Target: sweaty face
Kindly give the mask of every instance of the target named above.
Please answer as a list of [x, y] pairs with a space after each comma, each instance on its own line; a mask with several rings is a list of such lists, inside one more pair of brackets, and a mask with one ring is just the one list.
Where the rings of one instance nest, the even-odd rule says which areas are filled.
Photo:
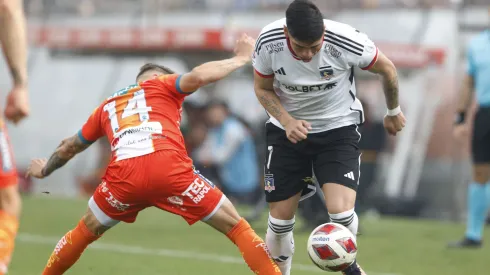
[[310, 62], [313, 57], [313, 56], [321, 50], [323, 43], [323, 36], [319, 39], [318, 40], [313, 42], [314, 43], [307, 43], [299, 41], [295, 39], [291, 36], [289, 34], [289, 39], [290, 45], [295, 55], [305, 62]]

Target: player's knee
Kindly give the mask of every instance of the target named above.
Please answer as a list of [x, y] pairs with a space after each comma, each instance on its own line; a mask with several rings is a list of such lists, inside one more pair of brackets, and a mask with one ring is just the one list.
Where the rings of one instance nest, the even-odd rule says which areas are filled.
[[490, 179], [490, 164], [475, 164], [473, 168], [473, 181], [477, 183], [483, 184], [487, 183]]
[[324, 184], [323, 189], [325, 195], [326, 205], [329, 212], [335, 214], [344, 212], [353, 209], [355, 205], [356, 195], [356, 191], [350, 188], [343, 185], [331, 183], [326, 183], [328, 184]]
[[0, 210], [5, 212], [16, 217], [19, 217], [21, 210], [21, 204], [22, 206], [20, 195], [19, 193], [16, 185], [11, 186], [6, 188], [0, 189]]
[[207, 223], [219, 231], [225, 234], [231, 231], [231, 230], [241, 219], [241, 217], [229, 199], [226, 198], [223, 203], [213, 216], [205, 223]]
[[89, 231], [95, 235], [101, 235], [111, 227], [107, 226], [106, 226], [101, 223], [92, 212], [90, 208], [84, 216], [83, 215], [83, 220]]

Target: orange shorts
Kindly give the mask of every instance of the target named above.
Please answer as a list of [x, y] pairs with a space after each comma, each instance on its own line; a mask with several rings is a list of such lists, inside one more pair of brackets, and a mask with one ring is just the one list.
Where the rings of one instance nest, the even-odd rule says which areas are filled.
[[10, 143], [7, 132], [6, 127], [2, 125], [4, 123], [0, 122], [0, 189], [2, 189], [18, 183], [18, 177], [12, 152]]
[[119, 221], [131, 223], [135, 221], [139, 212], [148, 207], [154, 206], [171, 213], [182, 216], [190, 225], [200, 220], [207, 220], [216, 212], [225, 199], [223, 193], [208, 180], [194, 170], [192, 161], [185, 152], [170, 150], [163, 150], [154, 153], [134, 158], [117, 161], [110, 164], [107, 169], [102, 182], [98, 187], [89, 202], [89, 207], [101, 223], [108, 226], [114, 225]]

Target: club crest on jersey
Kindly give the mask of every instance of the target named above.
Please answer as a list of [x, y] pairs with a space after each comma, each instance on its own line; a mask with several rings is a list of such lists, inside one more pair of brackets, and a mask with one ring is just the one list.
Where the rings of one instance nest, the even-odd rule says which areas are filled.
[[275, 190], [275, 188], [273, 174], [265, 174], [264, 181], [264, 189], [270, 193]]
[[334, 73], [334, 71], [332, 67], [330, 66], [324, 66], [319, 68], [320, 76], [321, 78], [325, 80], [329, 80], [333, 77]]

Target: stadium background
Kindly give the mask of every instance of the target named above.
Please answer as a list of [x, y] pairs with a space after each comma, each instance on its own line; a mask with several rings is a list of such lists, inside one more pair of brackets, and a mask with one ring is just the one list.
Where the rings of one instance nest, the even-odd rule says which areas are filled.
[[[455, 141], [451, 133], [456, 97], [465, 68], [464, 57], [465, 46], [472, 36], [489, 26], [488, 0], [316, 0], [327, 18], [351, 24], [371, 37], [385, 54], [395, 62], [400, 74], [400, 98], [409, 124], [397, 138], [387, 137], [381, 126], [385, 105], [380, 84], [373, 75], [358, 71], [356, 80], [358, 95], [365, 105], [367, 122], [363, 130], [362, 194], [359, 208], [362, 212], [360, 245], [362, 262], [372, 274], [410, 275], [415, 274], [489, 274], [488, 247], [479, 252], [448, 252], [444, 250], [445, 242], [460, 235], [464, 231], [466, 185], [470, 177], [468, 144]], [[182, 73], [203, 62], [229, 56], [236, 36], [243, 32], [256, 36], [264, 25], [283, 16], [289, 1], [281, 0], [29, 0], [24, 3], [28, 15], [30, 50], [29, 59], [31, 116], [18, 127], [9, 127], [18, 167], [22, 174], [31, 157], [48, 157], [61, 139], [76, 132], [93, 109], [111, 93], [132, 83], [139, 66], [149, 61], [163, 64]], [[100, 274], [108, 272], [123, 274], [196, 274], [229, 274], [219, 267], [234, 265], [237, 274], [248, 274], [232, 247], [224, 239], [202, 226], [192, 231], [178, 218], [148, 210], [135, 225], [114, 228], [70, 274]], [[106, 160], [107, 144], [101, 141], [44, 181], [21, 179], [21, 187], [25, 195], [23, 222], [11, 274], [38, 274], [58, 237], [75, 223], [85, 208], [84, 198], [89, 195]], [[186, 99], [183, 129], [191, 154], [205, 140], [207, 128], [204, 113], [210, 102], [225, 101], [232, 113], [246, 124], [255, 142], [259, 169], [263, 148], [263, 124], [268, 117], [254, 96], [251, 67], [246, 67], [220, 83], [208, 86]], [[297, 236], [296, 275], [317, 271], [307, 260], [304, 251], [306, 232]], [[313, 223], [323, 221], [326, 211], [317, 198], [304, 204], [300, 215]], [[246, 217], [265, 211], [259, 192], [241, 210]], [[0, 67], [0, 89], [4, 95], [10, 88], [8, 69], [2, 59]], [[213, 168], [203, 164], [205, 172], [220, 185], [220, 177]], [[264, 214], [254, 224], [260, 232], [265, 230]], [[194, 258], [195, 265], [185, 265]], [[262, 184], [257, 176], [257, 189]], [[304, 229], [312, 227], [306, 223]]]

